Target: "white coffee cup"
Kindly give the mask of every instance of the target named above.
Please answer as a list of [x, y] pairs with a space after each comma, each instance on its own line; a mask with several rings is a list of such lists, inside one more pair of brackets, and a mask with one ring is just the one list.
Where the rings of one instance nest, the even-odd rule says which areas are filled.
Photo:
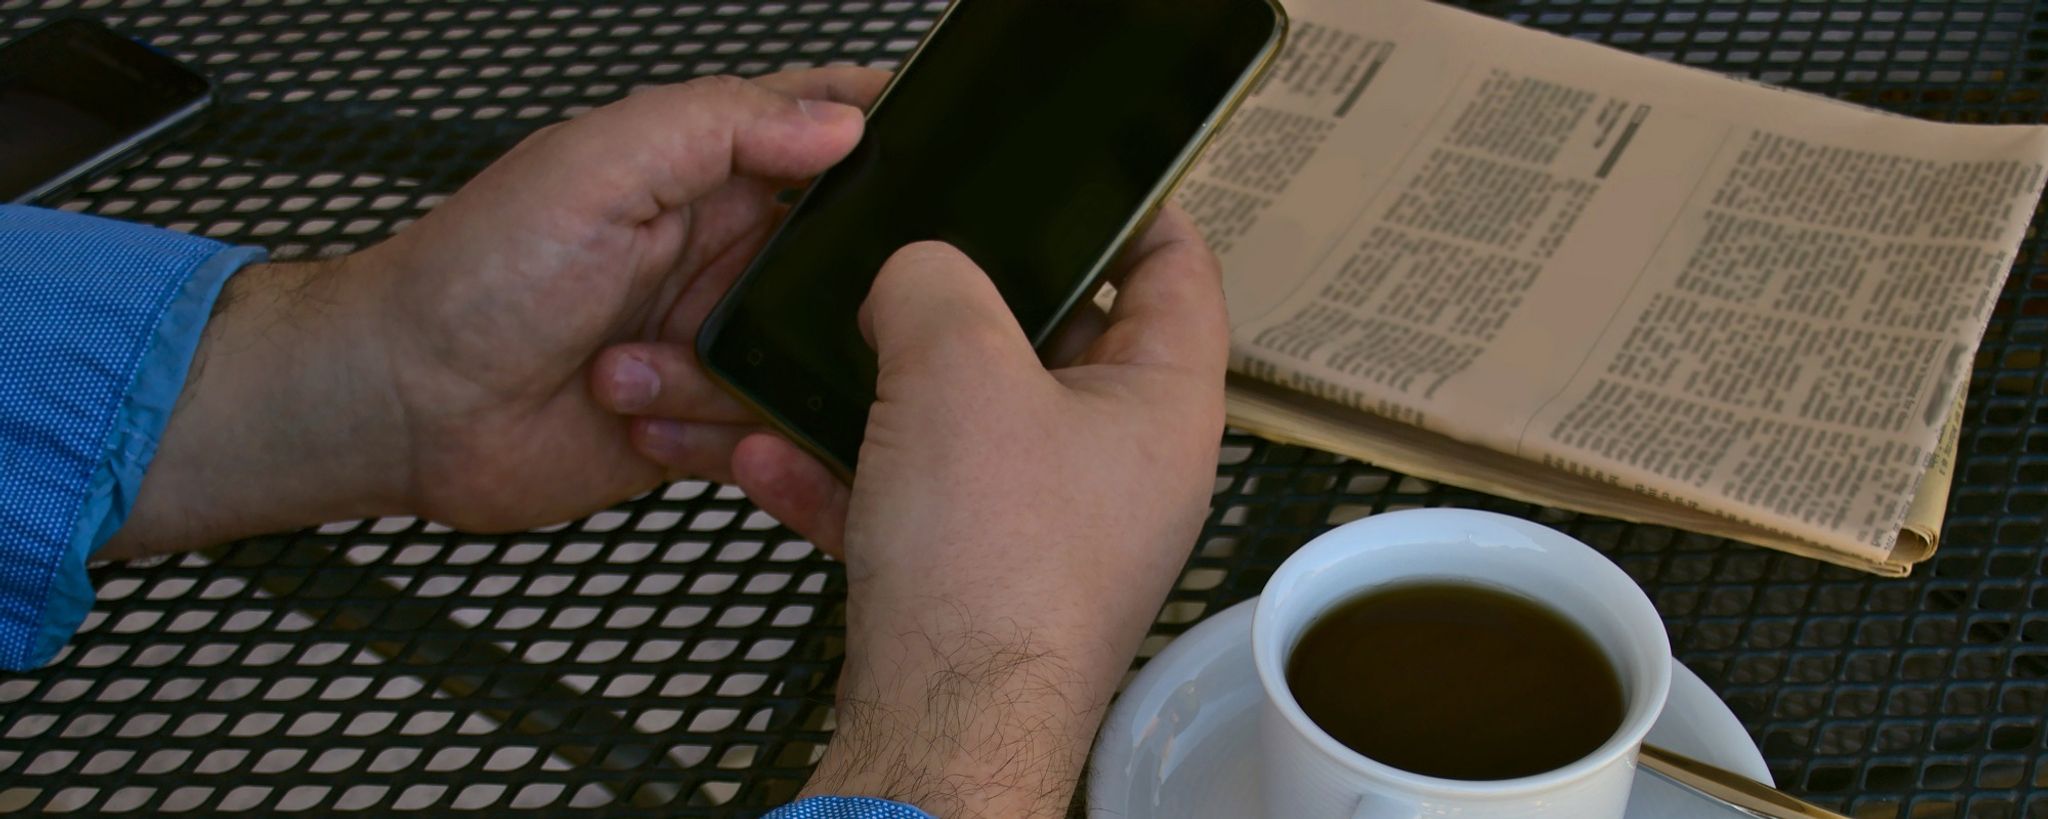
[[[1259, 748], [1263, 803], [1269, 816], [1293, 819], [1623, 819], [1641, 745], [1664, 706], [1671, 678], [1669, 643], [1659, 615], [1639, 587], [1611, 561], [1582, 543], [1552, 529], [1502, 515], [1466, 510], [1424, 509], [1378, 515], [1336, 528], [1299, 549], [1271, 578], [1256, 605], [1252, 639], [1256, 667], [1266, 698], [1260, 718]], [[1627, 705], [1618, 731], [1588, 756], [1549, 772], [1511, 780], [1463, 781], [1413, 774], [1364, 757], [1325, 733], [1303, 711], [1289, 692], [1285, 673], [1290, 654], [1311, 623], [1338, 604], [1377, 588], [1435, 580], [1492, 587], [1540, 602], [1584, 628], [1616, 666]]]

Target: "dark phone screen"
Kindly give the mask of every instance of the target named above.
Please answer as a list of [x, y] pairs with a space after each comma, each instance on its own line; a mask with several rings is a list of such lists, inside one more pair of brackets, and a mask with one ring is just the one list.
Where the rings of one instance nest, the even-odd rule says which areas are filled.
[[66, 19], [47, 24], [0, 48], [0, 202], [15, 200], [203, 98], [208, 90], [205, 79], [167, 57], [86, 20]]
[[703, 350], [715, 370], [851, 467], [874, 399], [876, 359], [858, 332], [856, 314], [883, 262], [899, 248], [921, 240], [952, 243], [985, 269], [1032, 338], [1048, 330], [1153, 191], [1265, 49], [1281, 21], [1265, 0], [962, 0], [871, 115], [865, 138], [846, 161], [824, 175], [750, 270]]

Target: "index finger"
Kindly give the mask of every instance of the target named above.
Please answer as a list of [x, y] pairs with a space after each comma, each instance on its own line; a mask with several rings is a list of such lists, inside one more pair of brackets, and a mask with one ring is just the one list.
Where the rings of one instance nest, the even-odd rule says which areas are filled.
[[858, 109], [824, 100], [807, 100], [781, 93], [765, 85], [728, 76], [698, 78], [685, 83], [647, 88], [542, 133], [520, 159], [495, 165], [484, 173], [498, 182], [493, 196], [518, 199], [542, 190], [562, 211], [573, 214], [602, 214], [606, 223], [639, 225], [689, 204], [727, 184], [733, 177], [804, 178], [820, 173], [843, 158], [861, 138], [863, 122]]
[[1105, 332], [1082, 359], [1082, 363], [1161, 365], [1177, 366], [1220, 377], [1227, 363], [1230, 327], [1222, 293], [1220, 265], [1189, 216], [1171, 204], [1162, 209], [1152, 225], [1136, 242], [1129, 253], [1130, 267], [1118, 289]]

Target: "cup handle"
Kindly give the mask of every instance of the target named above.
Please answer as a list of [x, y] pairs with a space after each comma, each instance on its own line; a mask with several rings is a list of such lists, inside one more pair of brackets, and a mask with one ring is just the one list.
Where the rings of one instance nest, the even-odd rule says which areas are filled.
[[1352, 819], [1422, 819], [1419, 806], [1411, 801], [1391, 798], [1372, 793], [1366, 793], [1360, 797], [1352, 815]]

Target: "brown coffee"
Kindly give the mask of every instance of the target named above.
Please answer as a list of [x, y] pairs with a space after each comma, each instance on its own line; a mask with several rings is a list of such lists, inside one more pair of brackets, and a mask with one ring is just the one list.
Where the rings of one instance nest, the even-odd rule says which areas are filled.
[[1450, 582], [1425, 582], [1376, 590], [1338, 605], [1312, 624], [1295, 648], [1286, 667], [1289, 689], [1306, 714], [1329, 735], [1366, 757], [1413, 773], [1459, 780], [1502, 780], [1548, 772], [1587, 756], [1617, 732], [1626, 706], [1618, 674], [1601, 649], [1580, 626], [1539, 603], [1494, 589]]

